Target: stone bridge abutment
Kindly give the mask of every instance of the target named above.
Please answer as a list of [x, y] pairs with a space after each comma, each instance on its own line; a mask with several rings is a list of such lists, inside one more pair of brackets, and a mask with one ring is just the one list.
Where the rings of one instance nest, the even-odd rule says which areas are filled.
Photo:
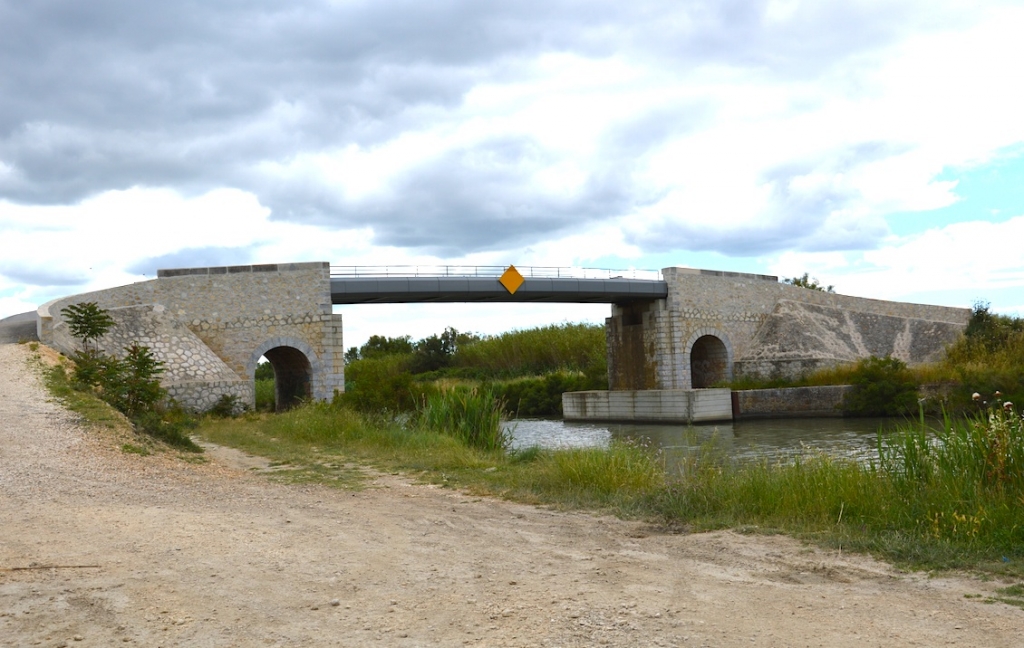
[[190, 409], [207, 410], [226, 394], [251, 407], [254, 403], [253, 381], [257, 360], [264, 355], [274, 367], [279, 408], [285, 408], [303, 399], [327, 400], [344, 387], [343, 346], [341, 316], [332, 314], [329, 263], [300, 263], [161, 270], [157, 279], [59, 299], [38, 309], [38, 331], [40, 340], [68, 354], [78, 348], [59, 312], [71, 303], [94, 302], [108, 310], [117, 323], [114, 329], [100, 340], [100, 347], [109, 354], [122, 355], [124, 347], [136, 341], [149, 347], [166, 368], [161, 381], [171, 397]]
[[816, 369], [854, 361], [872, 355], [881, 357], [891, 355], [912, 365], [939, 360], [946, 346], [959, 337], [971, 315], [968, 309], [884, 301], [823, 292], [779, 282], [778, 277], [682, 268], [665, 268], [661, 272], [668, 289], [666, 298], [612, 305], [612, 314], [606, 321], [610, 389], [615, 390], [681, 390], [706, 388], [743, 376], [762, 378], [794, 378]]

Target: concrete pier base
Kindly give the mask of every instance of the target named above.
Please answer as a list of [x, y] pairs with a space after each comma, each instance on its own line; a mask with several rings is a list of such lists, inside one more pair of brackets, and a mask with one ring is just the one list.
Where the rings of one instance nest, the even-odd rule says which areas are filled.
[[564, 421], [605, 421], [679, 423], [711, 422], [732, 420], [732, 402], [730, 389], [699, 389], [693, 390], [674, 389], [670, 390], [629, 390], [566, 392], [562, 397]]

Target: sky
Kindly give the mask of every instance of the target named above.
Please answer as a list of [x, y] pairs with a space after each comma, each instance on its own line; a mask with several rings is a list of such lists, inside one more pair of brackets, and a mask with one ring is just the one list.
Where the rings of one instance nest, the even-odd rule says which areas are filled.
[[[658, 269], [679, 266], [795, 277], [807, 272], [841, 294], [963, 307], [986, 301], [995, 312], [1024, 316], [1024, 6], [1018, 2], [726, 0], [525, 0], [494, 2], [482, 0], [166, 0], [155, 4], [123, 0], [0, 0], [0, 318], [30, 310], [57, 297], [152, 279], [158, 268], [319, 261], [340, 265], [464, 265]], [[370, 334], [426, 336], [449, 327], [486, 334], [567, 321], [604, 321], [608, 305], [464, 305], [336, 306], [345, 319], [346, 346], [359, 346]]]

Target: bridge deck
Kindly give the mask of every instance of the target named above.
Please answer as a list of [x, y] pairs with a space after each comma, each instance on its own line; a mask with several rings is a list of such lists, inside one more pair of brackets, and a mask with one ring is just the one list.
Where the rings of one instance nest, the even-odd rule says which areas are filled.
[[423, 302], [449, 303], [458, 302], [581, 303], [627, 303], [631, 301], [661, 299], [666, 297], [668, 292], [667, 282], [657, 280], [614, 278], [607, 279], [528, 277], [515, 294], [511, 294], [501, 285], [496, 277], [363, 277], [341, 278], [331, 277], [331, 294], [333, 304], [402, 303]]

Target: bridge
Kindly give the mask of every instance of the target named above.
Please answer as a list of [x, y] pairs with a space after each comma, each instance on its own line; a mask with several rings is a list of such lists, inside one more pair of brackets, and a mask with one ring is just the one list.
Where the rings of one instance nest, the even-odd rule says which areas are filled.
[[[706, 389], [737, 374], [768, 377], [795, 376], [818, 367], [886, 354], [914, 363], [935, 360], [966, 325], [970, 310], [866, 299], [821, 292], [781, 283], [772, 276], [671, 267], [655, 271], [620, 271], [573, 268], [511, 268], [482, 266], [382, 267], [336, 266], [321, 262], [170, 269], [159, 271], [156, 279], [55, 300], [40, 307], [35, 315], [38, 339], [68, 354], [78, 345], [59, 313], [70, 303], [94, 302], [111, 313], [117, 324], [100, 342], [106, 353], [119, 354], [134, 341], [146, 345], [165, 366], [162, 382], [171, 397], [191, 409], [206, 410], [225, 394], [252, 406], [255, 367], [262, 356], [274, 367], [278, 409], [308, 398], [326, 400], [344, 389], [344, 350], [341, 315], [333, 313], [333, 305], [419, 302], [608, 303], [607, 346], [611, 394], [664, 392], [659, 401], [678, 403], [674, 390]], [[618, 414], [607, 400], [579, 405], [609, 412], [612, 418], [640, 418], [637, 402], [629, 401]]]
[[[548, 267], [523, 267], [514, 269], [523, 279], [522, 285], [512, 292], [498, 281], [510, 268], [503, 266], [444, 266], [330, 266], [330, 290], [332, 304], [433, 303], [472, 302], [511, 303], [627, 303], [639, 300], [662, 299], [667, 296], [668, 287], [657, 271]], [[211, 276], [241, 272], [248, 268], [261, 272], [277, 271], [276, 263], [259, 266], [237, 266], [222, 268], [194, 268], [159, 270], [158, 277]]]

